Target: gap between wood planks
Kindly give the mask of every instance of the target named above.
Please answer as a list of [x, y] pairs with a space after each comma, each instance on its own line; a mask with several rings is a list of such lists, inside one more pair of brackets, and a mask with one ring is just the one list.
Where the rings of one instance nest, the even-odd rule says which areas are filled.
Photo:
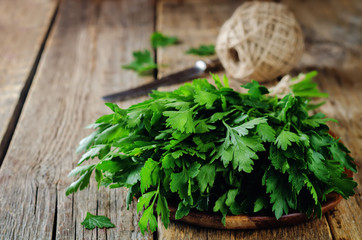
[[55, 208], [54, 217], [53, 226], [51, 238], [53, 240], [57, 239], [56, 238], [57, 223], [58, 213], [57, 207], [58, 203], [58, 191], [56, 187], [55, 189], [56, 194], [55, 197]]
[[33, 65], [29, 74], [26, 80], [13, 113], [10, 120], [9, 124], [6, 130], [3, 138], [0, 142], [0, 168], [5, 157], [13, 136], [19, 119], [30, 88], [32, 84], [35, 75], [43, 52], [50, 33], [53, 27], [58, 11], [61, 0], [59, 0], [56, 5], [56, 7], [50, 21], [49, 26], [46, 32], [41, 44]]
[[[153, 25], [153, 31], [155, 32], [157, 31], [156, 27], [157, 29], [157, 8], [159, 0], [155, 0], [153, 10], [154, 14]], [[154, 68], [153, 75], [154, 81], [157, 81], [158, 79], [158, 66], [155, 70]], [[157, 59], [157, 48], [154, 48], [153, 51], [154, 57], [154, 61], [157, 65], [158, 64]]]
[[[159, 0], [155, 0], [153, 10], [154, 14], [153, 25], [153, 31], [156, 32], [157, 30], [157, 9], [159, 2]], [[158, 79], [158, 67], [154, 70], [153, 75], [154, 81], [157, 81]], [[153, 49], [154, 57], [154, 61], [157, 65], [158, 64], [157, 57], [157, 48], [155, 48]], [[153, 239], [156, 240], [158, 239], [158, 233], [157, 229], [158, 229], [157, 227], [156, 229], [153, 233]], [[160, 224], [159, 222], [158, 224]]]

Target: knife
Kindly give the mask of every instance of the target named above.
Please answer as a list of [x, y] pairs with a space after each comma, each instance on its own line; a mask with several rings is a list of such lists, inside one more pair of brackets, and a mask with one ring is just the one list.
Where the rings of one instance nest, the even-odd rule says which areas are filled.
[[146, 95], [151, 92], [155, 89], [160, 86], [166, 86], [184, 82], [194, 79], [200, 76], [204, 73], [210, 71], [216, 71], [222, 69], [222, 66], [219, 59], [205, 61], [201, 60], [196, 61], [195, 65], [192, 67], [170, 75], [164, 77], [156, 81], [131, 89], [112, 94], [101, 97], [104, 101], [111, 102], [120, 101], [141, 96]]

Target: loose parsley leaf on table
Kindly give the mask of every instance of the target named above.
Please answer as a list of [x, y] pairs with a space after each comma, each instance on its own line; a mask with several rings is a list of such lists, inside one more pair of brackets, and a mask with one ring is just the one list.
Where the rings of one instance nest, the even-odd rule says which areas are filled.
[[215, 54], [215, 47], [212, 43], [211, 45], [201, 45], [197, 48], [191, 48], [185, 53], [190, 54], [201, 56], [207, 56]]
[[142, 52], [143, 51], [139, 51], [133, 52], [134, 60], [134, 61], [127, 65], [123, 65], [122, 68], [127, 69], [133, 70], [137, 72], [137, 73], [141, 75], [145, 75], [151, 73], [151, 69], [152, 70], [157, 68], [157, 64], [154, 61], [149, 50], [145, 50]]
[[[126, 203], [130, 205], [134, 196], [138, 197], [137, 212], [144, 211], [139, 223], [141, 232], [157, 229], [157, 216], [161, 216], [162, 223], [167, 227], [170, 220], [169, 205], [178, 206], [174, 217], [178, 219], [188, 215], [191, 210], [221, 212], [223, 224], [228, 214], [246, 214], [263, 211], [278, 218], [291, 212], [303, 212], [309, 215], [321, 216], [321, 203], [326, 200], [327, 194], [333, 191], [345, 198], [353, 195], [356, 183], [344, 173], [346, 169], [356, 172], [356, 167], [346, 147], [331, 136], [326, 122], [332, 120], [319, 113], [311, 115], [308, 110], [311, 95], [320, 95], [316, 86], [311, 80], [315, 73], [311, 72], [299, 85], [294, 85], [295, 92], [280, 98], [269, 96], [269, 90], [255, 81], [244, 85], [249, 91], [245, 93], [236, 92], [228, 87], [227, 79], [223, 78], [223, 83], [217, 75], [213, 75], [215, 86], [211, 84], [205, 79], [199, 79], [184, 85], [172, 92], [151, 92], [150, 99], [121, 110], [116, 104], [106, 103], [113, 113], [100, 117], [91, 127], [97, 129], [90, 136], [81, 141], [79, 149], [85, 151], [78, 165], [69, 175], [80, 177], [65, 190], [67, 195], [86, 188], [94, 171], [98, 186], [114, 188], [124, 187], [129, 188]], [[98, 162], [90, 165], [85, 164], [88, 160], [98, 157]]]
[[95, 227], [102, 228], [112, 228], [116, 226], [112, 223], [111, 223], [110, 219], [104, 216], [100, 216], [94, 215], [88, 212], [87, 213], [86, 217], [84, 220], [81, 224], [86, 228], [90, 230], [94, 229]]
[[167, 36], [159, 32], [155, 32], [150, 36], [151, 44], [152, 48], [155, 48], [167, 46], [176, 44], [178, 42], [178, 38], [177, 37], [173, 37]]

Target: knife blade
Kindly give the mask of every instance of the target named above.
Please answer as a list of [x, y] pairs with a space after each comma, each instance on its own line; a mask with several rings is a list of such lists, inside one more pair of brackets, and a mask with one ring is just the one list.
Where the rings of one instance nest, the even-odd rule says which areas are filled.
[[217, 58], [213, 60], [205, 61], [200, 60], [196, 61], [195, 65], [192, 67], [173, 74], [171, 74], [160, 79], [138, 87], [116, 93], [108, 95], [102, 97], [103, 101], [112, 102], [120, 101], [137, 97], [145, 95], [151, 92], [155, 89], [160, 86], [166, 86], [184, 82], [189, 80], [194, 79], [200, 76], [204, 73], [208, 71], [213, 71], [220, 70], [222, 67], [220, 62]]

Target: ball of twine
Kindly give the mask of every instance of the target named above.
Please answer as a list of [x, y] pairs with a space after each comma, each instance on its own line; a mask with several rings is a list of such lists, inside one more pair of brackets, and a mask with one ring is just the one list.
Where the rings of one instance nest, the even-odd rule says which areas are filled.
[[233, 78], [241, 80], [252, 80], [263, 81], [272, 80], [289, 72], [301, 58], [303, 51], [304, 44], [302, 31], [292, 12], [283, 4], [268, 2], [248, 2], [237, 8], [232, 17], [225, 22], [221, 29], [216, 42], [216, 52], [228, 75]]

